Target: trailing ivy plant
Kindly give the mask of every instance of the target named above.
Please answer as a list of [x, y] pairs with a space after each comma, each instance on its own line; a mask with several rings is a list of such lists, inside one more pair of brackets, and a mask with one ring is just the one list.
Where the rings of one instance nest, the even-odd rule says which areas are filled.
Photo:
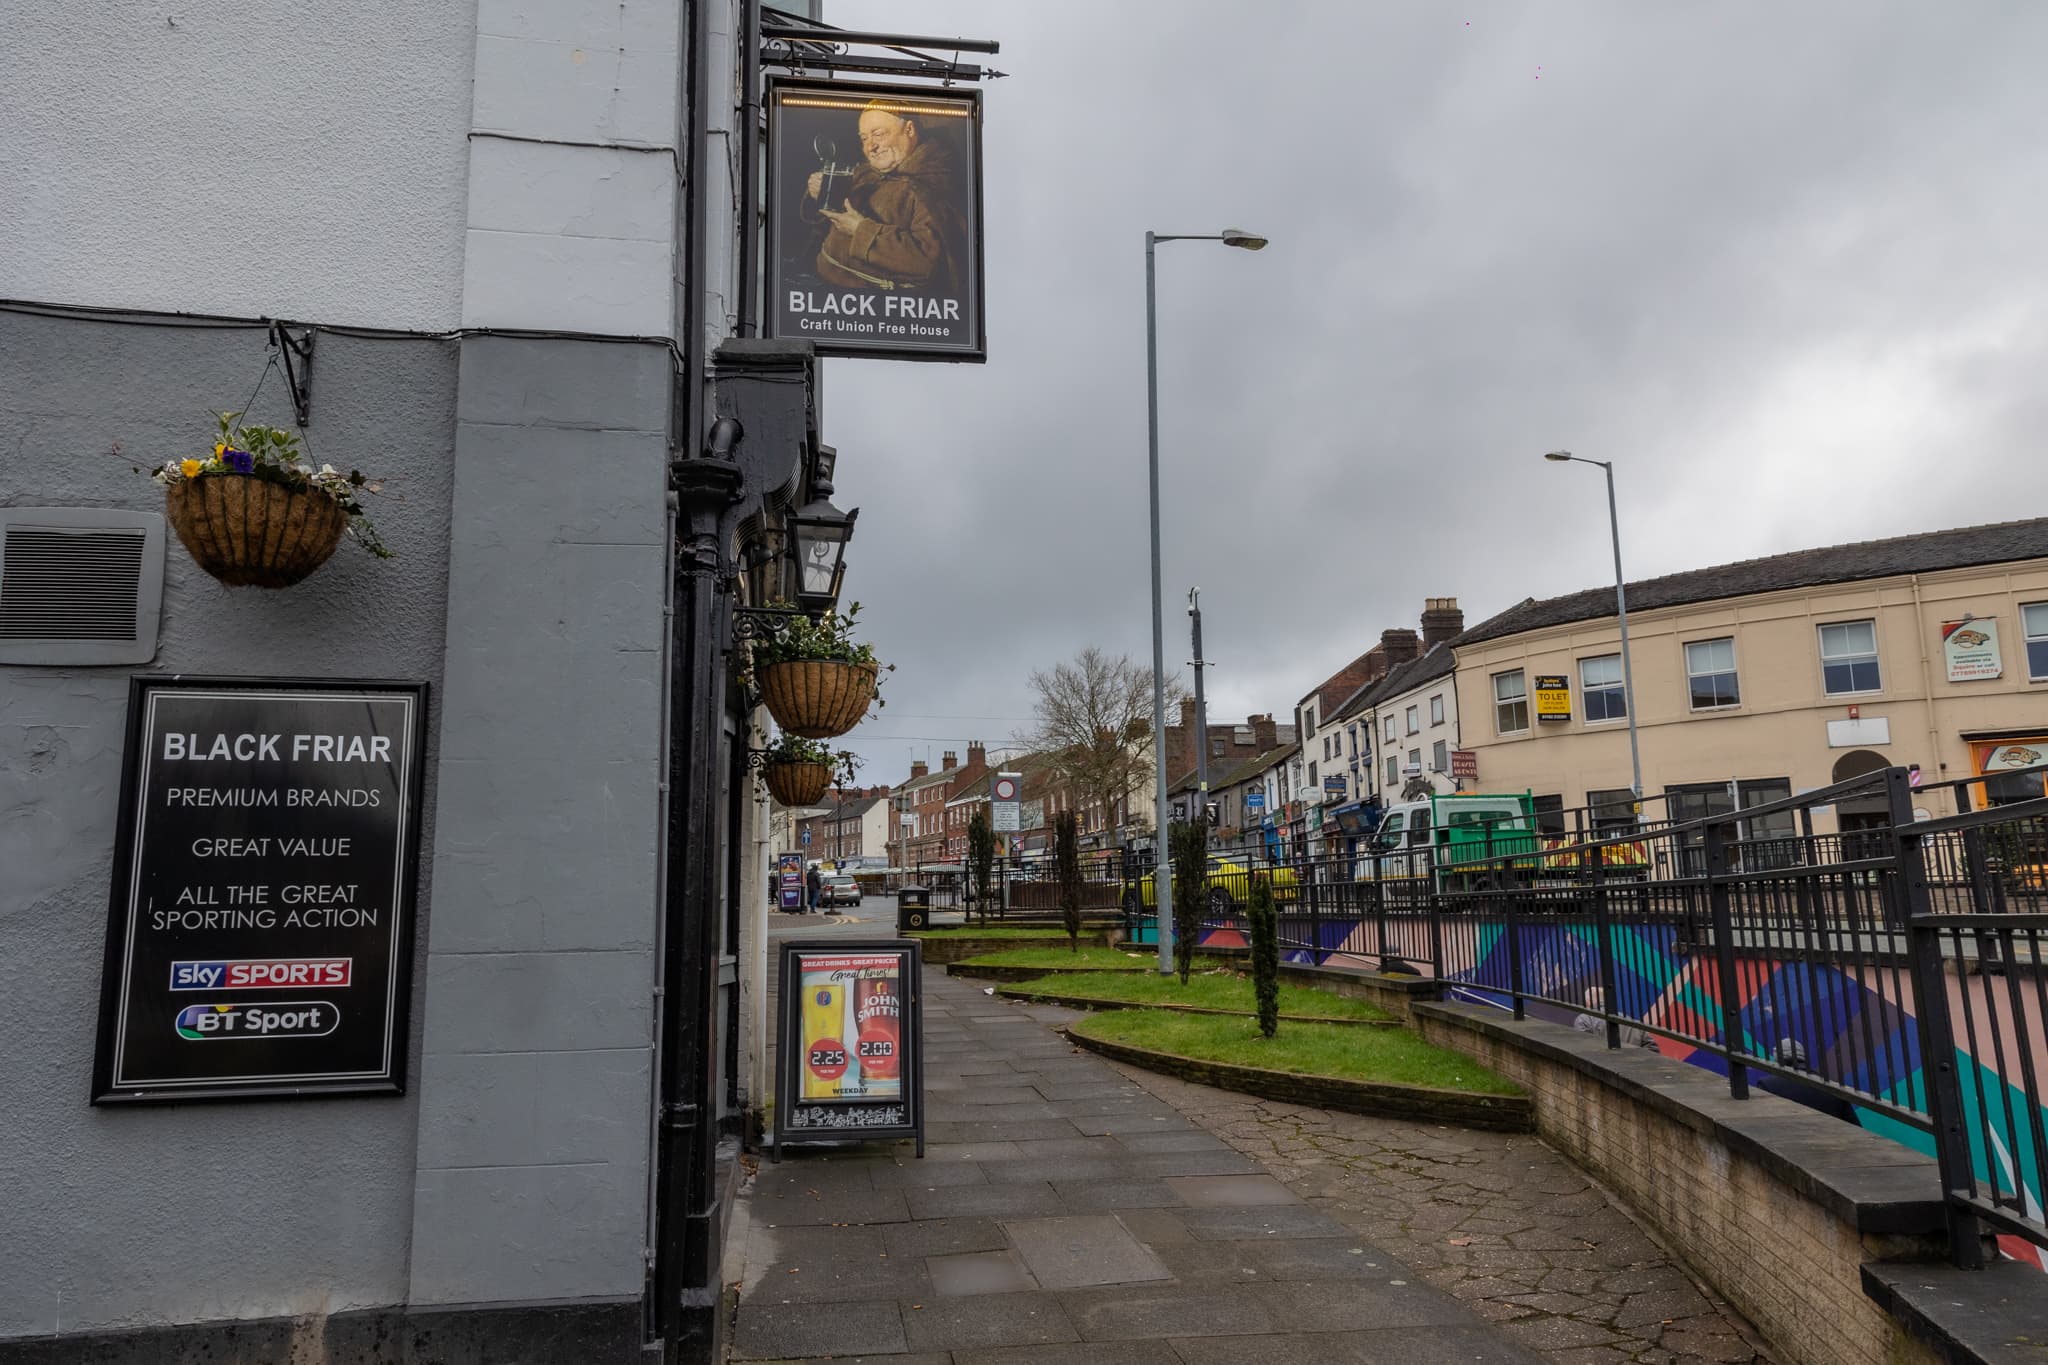
[[1277, 911], [1270, 876], [1262, 872], [1254, 875], [1247, 903], [1247, 916], [1250, 934], [1250, 959], [1258, 1023], [1262, 1036], [1269, 1038], [1275, 1036], [1279, 1019]]

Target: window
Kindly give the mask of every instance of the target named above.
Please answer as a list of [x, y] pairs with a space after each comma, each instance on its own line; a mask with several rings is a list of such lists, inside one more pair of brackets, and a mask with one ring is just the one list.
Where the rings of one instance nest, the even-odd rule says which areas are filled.
[[1435, 771], [1442, 773], [1447, 772], [1449, 768], [1447, 741], [1439, 740], [1434, 743], [1432, 753], [1432, 765]]
[[1820, 625], [1819, 632], [1824, 691], [1828, 696], [1878, 691], [1882, 685], [1876, 647], [1874, 619]]
[[1405, 712], [1405, 721], [1406, 733], [1412, 735], [1418, 733], [1420, 728], [1419, 719], [1419, 706], [1408, 706]]
[[2035, 681], [2048, 680], [2048, 603], [2025, 604], [2020, 608], [2029, 679]]
[[1445, 714], [1444, 698], [1441, 693], [1432, 697], [1429, 702], [1430, 712], [1430, 722], [1432, 726], [1444, 724]]
[[1412, 846], [1429, 843], [1431, 828], [1431, 816], [1429, 808], [1425, 806], [1412, 811], [1408, 831], [1408, 843]]
[[1407, 754], [1407, 766], [1419, 771], [1421, 767], [1421, 749], [1410, 749]]
[[1589, 724], [1626, 718], [1627, 713], [1625, 692], [1619, 654], [1582, 659], [1580, 665], [1584, 720]]
[[1631, 789], [1602, 789], [1587, 792], [1587, 799], [1592, 830], [1597, 835], [1630, 830], [1636, 827], [1638, 818], [1634, 809], [1635, 795]]
[[1390, 756], [1385, 759], [1385, 786], [1390, 790], [1397, 786], [1399, 779], [1397, 758]]
[[1562, 795], [1557, 794], [1533, 796], [1532, 806], [1538, 832], [1545, 835], [1565, 835], [1567, 831]]
[[1684, 646], [1692, 709], [1697, 710], [1737, 706], [1740, 700], [1732, 637], [1689, 642]]
[[1502, 735], [1527, 731], [1529, 724], [1529, 717], [1524, 670], [1517, 669], [1493, 675], [1496, 715], [1496, 731]]
[[1397, 722], [1395, 717], [1389, 713], [1385, 720], [1384, 738], [1391, 743], [1397, 736]]
[[1312, 760], [1308, 766], [1307, 778], [1309, 787], [1313, 788], [1317, 782], [1317, 764]]

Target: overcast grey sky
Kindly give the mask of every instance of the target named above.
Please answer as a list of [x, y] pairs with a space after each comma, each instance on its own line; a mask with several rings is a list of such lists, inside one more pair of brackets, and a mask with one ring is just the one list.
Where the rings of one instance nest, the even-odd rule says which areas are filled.
[[1188, 659], [1184, 593], [1202, 586], [1212, 721], [1280, 711], [1435, 595], [1457, 596], [1472, 622], [1522, 599], [1590, 587], [1612, 577], [1599, 471], [1540, 461], [1554, 447], [1616, 462], [1625, 559], [1631, 579], [1804, 547], [2048, 513], [2048, 199], [2047, 4], [1609, 0], [1599, 3], [1001, 0], [828, 0], [836, 25], [1000, 39], [985, 99], [989, 363], [826, 362], [826, 436], [841, 450], [838, 502], [863, 508], [847, 578], [879, 651], [898, 664], [882, 709], [850, 737], [872, 782], [900, 782], [914, 753], [1005, 741], [1030, 715], [1029, 674], [1093, 643], [1149, 661], [1142, 233], [1254, 228], [1273, 240], [1261, 254], [1187, 242], [1159, 248], [1168, 666]]

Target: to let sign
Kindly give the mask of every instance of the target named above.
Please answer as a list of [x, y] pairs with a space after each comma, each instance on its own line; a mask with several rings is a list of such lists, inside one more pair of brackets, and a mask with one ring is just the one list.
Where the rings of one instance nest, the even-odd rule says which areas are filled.
[[95, 1103], [331, 1093], [403, 1093], [422, 769], [425, 683], [136, 678], [132, 684], [93, 1090]]
[[1572, 712], [1568, 677], [1561, 675], [1537, 675], [1534, 679], [1536, 698], [1536, 714], [1539, 722], [1569, 721]]

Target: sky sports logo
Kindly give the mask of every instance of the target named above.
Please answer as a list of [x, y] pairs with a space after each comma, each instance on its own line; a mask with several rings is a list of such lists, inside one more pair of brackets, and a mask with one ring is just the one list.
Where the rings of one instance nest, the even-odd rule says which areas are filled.
[[220, 990], [258, 990], [304, 988], [346, 988], [352, 984], [352, 958], [321, 959], [181, 961], [171, 963], [170, 991]]
[[339, 1010], [324, 1002], [291, 1002], [279, 1004], [194, 1004], [181, 1009], [173, 1023], [179, 1038], [189, 1041], [267, 1040], [320, 1037], [334, 1032], [339, 1023]]

